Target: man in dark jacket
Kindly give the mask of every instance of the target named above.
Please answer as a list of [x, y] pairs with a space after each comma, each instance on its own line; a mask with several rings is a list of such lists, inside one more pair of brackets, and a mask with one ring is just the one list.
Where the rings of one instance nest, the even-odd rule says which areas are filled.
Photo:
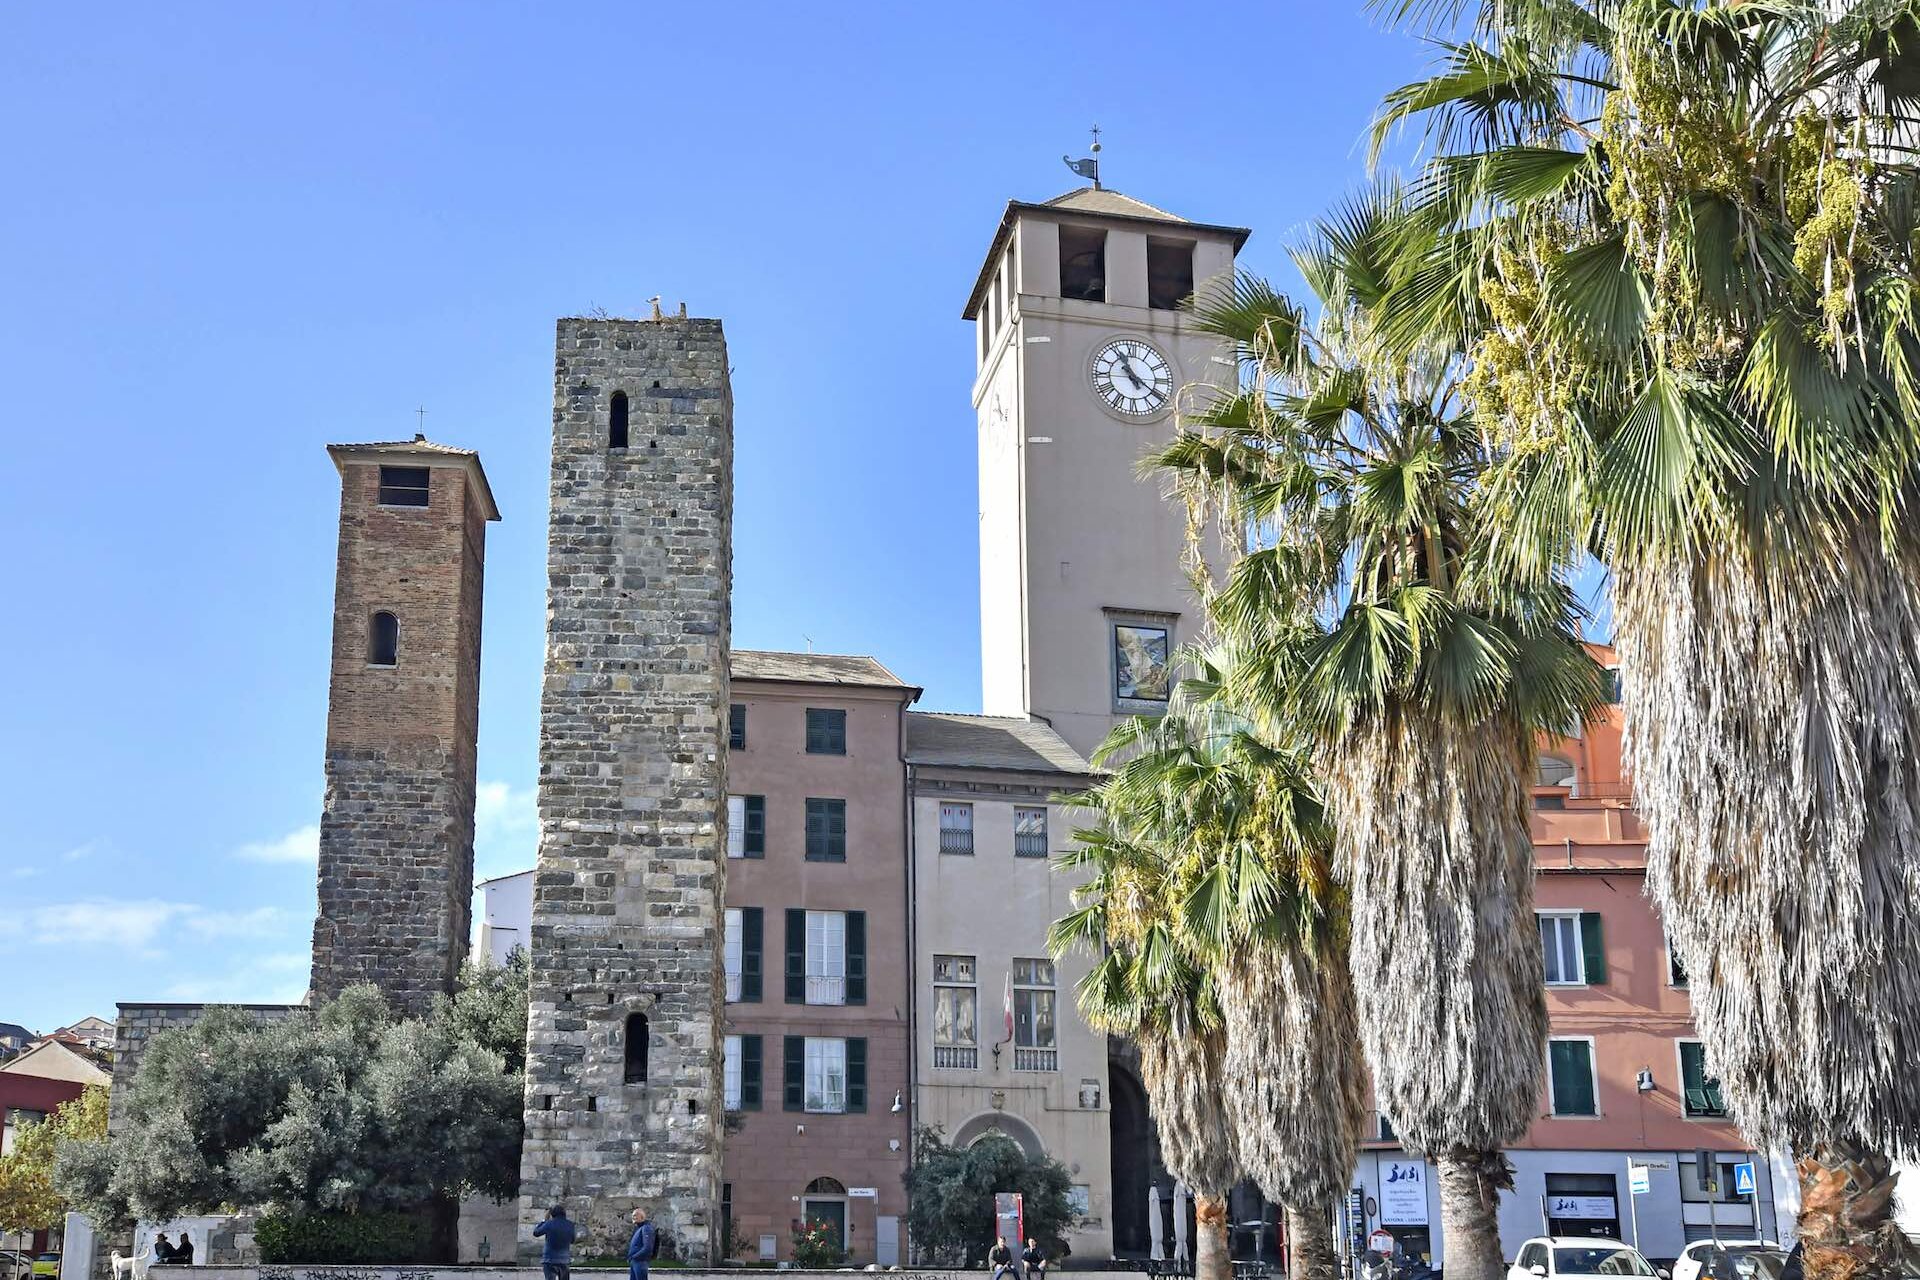
[[645, 1208], [635, 1207], [631, 1216], [634, 1227], [627, 1252], [631, 1280], [648, 1280], [649, 1264], [657, 1252], [657, 1230], [649, 1221]]
[[1022, 1253], [1021, 1260], [1026, 1280], [1044, 1280], [1047, 1264], [1045, 1256], [1034, 1238], [1028, 1237], [1025, 1242], [1025, 1248]]
[[995, 1244], [989, 1253], [988, 1259], [992, 1272], [992, 1280], [1002, 1280], [1003, 1276], [1012, 1275], [1018, 1280], [1014, 1257], [1005, 1237], [997, 1237]]
[[546, 1218], [533, 1229], [534, 1236], [544, 1238], [541, 1258], [545, 1280], [570, 1280], [571, 1246], [577, 1236], [577, 1227], [569, 1220], [564, 1205], [554, 1205]]

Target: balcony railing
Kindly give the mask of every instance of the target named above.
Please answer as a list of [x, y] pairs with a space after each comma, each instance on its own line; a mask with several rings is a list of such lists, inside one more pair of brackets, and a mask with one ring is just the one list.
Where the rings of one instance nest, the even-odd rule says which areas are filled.
[[970, 855], [974, 853], [973, 831], [969, 830], [951, 829], [942, 829], [940, 833], [940, 852], [944, 854], [953, 854]]
[[1014, 1051], [1014, 1070], [1019, 1071], [1057, 1071], [1057, 1048], [1030, 1048], [1016, 1047]]
[[845, 1005], [845, 977], [836, 977], [808, 975], [806, 979], [806, 1003], [816, 1005]]
[[976, 1069], [978, 1064], [978, 1048], [973, 1046], [960, 1046], [934, 1045], [934, 1064], [935, 1068]]
[[737, 973], [728, 973], [725, 977], [725, 1001], [730, 1002], [737, 1002], [741, 999], [742, 989], [742, 982], [741, 975]]
[[1014, 840], [1014, 852], [1017, 857], [1036, 858], [1044, 858], [1048, 856], [1047, 837], [1045, 833], [1016, 833]]

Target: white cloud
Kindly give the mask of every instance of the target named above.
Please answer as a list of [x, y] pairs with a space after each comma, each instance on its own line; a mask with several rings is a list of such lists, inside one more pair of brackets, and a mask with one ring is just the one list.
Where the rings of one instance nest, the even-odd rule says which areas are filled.
[[90, 856], [96, 851], [96, 845], [93, 841], [66, 850], [60, 856], [61, 860], [68, 862], [77, 862]]
[[11, 878], [18, 879], [30, 878], [41, 874], [39, 867], [21, 866], [10, 869], [8, 873]]
[[95, 898], [29, 907], [9, 917], [9, 940], [51, 945], [80, 941], [152, 955], [156, 944], [177, 933], [202, 939], [283, 937], [292, 921], [288, 912], [273, 906], [230, 911], [156, 899], [120, 900]]
[[235, 851], [235, 856], [243, 860], [273, 863], [317, 863], [319, 835], [317, 823], [301, 827], [277, 839], [246, 844]]
[[534, 787], [516, 788], [503, 781], [481, 781], [476, 787], [476, 842], [499, 843], [536, 837], [538, 829], [537, 796]]

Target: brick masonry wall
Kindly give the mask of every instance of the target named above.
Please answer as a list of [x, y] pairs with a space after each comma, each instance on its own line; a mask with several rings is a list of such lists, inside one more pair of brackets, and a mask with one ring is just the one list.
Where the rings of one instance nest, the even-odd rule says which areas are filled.
[[[728, 698], [732, 411], [724, 338], [718, 320], [633, 321], [577, 318], [558, 321], [549, 544], [549, 630], [542, 698], [539, 807], [541, 832], [531, 927], [532, 979], [520, 1249], [533, 1254], [532, 1226], [550, 1203], [567, 1203], [584, 1234], [576, 1253], [623, 1251], [627, 1213], [643, 1204], [683, 1258], [706, 1259], [718, 1224], [721, 1122], [719, 1014], [723, 993], [721, 898], [724, 890], [724, 719]], [[626, 1084], [627, 1028], [633, 1014], [647, 1018], [645, 1079]], [[610, 449], [607, 414], [616, 390], [630, 397], [629, 446]]]
[[[380, 462], [420, 466], [429, 457], [371, 455], [343, 464], [339, 548], [314, 947], [313, 992], [323, 999], [358, 981], [374, 981], [407, 1013], [425, 1012], [437, 992], [450, 991], [465, 954], [470, 909], [485, 518], [461, 466], [432, 466], [427, 508], [383, 507], [377, 501]], [[380, 609], [394, 613], [400, 624], [398, 659], [392, 668], [368, 665], [370, 619]]]

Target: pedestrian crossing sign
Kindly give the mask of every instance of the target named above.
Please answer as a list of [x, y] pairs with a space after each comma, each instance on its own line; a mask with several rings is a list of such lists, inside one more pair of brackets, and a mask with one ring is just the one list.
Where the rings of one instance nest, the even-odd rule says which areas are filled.
[[1753, 1197], [1756, 1193], [1756, 1180], [1754, 1163], [1750, 1162], [1737, 1163], [1734, 1167], [1734, 1190], [1737, 1195]]

